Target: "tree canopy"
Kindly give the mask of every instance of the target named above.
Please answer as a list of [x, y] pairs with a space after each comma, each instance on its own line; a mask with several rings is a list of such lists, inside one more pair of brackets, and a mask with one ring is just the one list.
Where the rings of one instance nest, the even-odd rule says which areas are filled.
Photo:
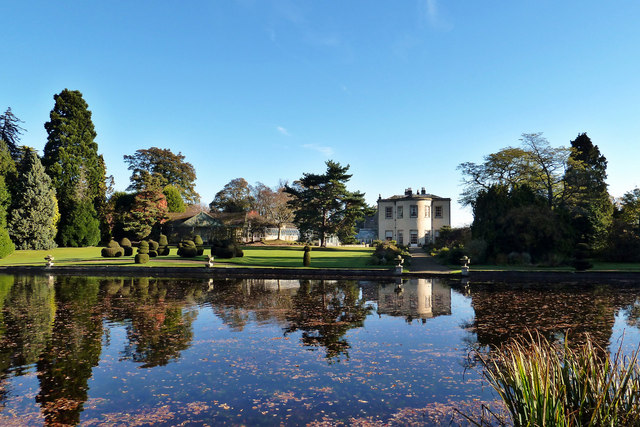
[[326, 162], [327, 171], [323, 174], [304, 173], [302, 178], [290, 186], [286, 186], [286, 192], [291, 194], [292, 198], [288, 203], [294, 211], [294, 222], [298, 227], [302, 235], [312, 234], [318, 237], [321, 246], [326, 246], [326, 238], [331, 235], [336, 235], [344, 242], [349, 241], [355, 234], [354, 224], [370, 212], [364, 200], [364, 193], [347, 191], [346, 185], [352, 175], [348, 174], [349, 165], [343, 167], [337, 162], [330, 160]]
[[511, 147], [505, 148], [496, 153], [485, 156], [483, 164], [466, 162], [459, 165], [458, 169], [462, 171], [464, 189], [461, 195], [461, 203], [468, 205], [473, 204], [481, 190], [488, 190], [492, 185], [506, 186], [510, 188], [521, 185], [525, 185], [545, 197], [549, 206], [557, 206], [562, 200], [564, 196], [564, 176], [568, 163], [570, 150], [564, 147], [552, 148], [541, 133], [522, 134], [521, 148]]
[[19, 168], [15, 194], [13, 200], [8, 227], [11, 237], [17, 248], [22, 249], [49, 249], [56, 246], [54, 240], [56, 232], [54, 221], [56, 212], [56, 196], [49, 177], [46, 173], [36, 152], [32, 148], [27, 148], [22, 156], [22, 160]]
[[225, 185], [222, 190], [216, 193], [214, 200], [209, 204], [211, 211], [225, 212], [229, 213], [238, 212], [245, 212], [249, 211], [253, 203], [252, 191], [250, 186], [244, 178], [235, 178]]
[[163, 149], [155, 147], [147, 149], [139, 149], [132, 155], [125, 155], [124, 160], [132, 174], [130, 178], [131, 185], [126, 190], [133, 191], [140, 191], [147, 190], [157, 185], [161, 191], [166, 185], [171, 185], [177, 188], [185, 202], [191, 204], [199, 204], [200, 196], [195, 190], [196, 171], [190, 163], [185, 161], [185, 156], [180, 153], [175, 154], [169, 149]]
[[[66, 230], [66, 227], [75, 227], [63, 219], [70, 218], [72, 212], [79, 213], [77, 205], [87, 206], [85, 201], [90, 201], [92, 209], [81, 209], [84, 213], [88, 212], [97, 219], [105, 217], [104, 211], [106, 200], [106, 169], [103, 157], [98, 154], [98, 144], [94, 141], [97, 135], [91, 117], [91, 112], [81, 92], [65, 89], [59, 94], [54, 95], [55, 104], [50, 113], [50, 121], [44, 124], [48, 135], [44, 151], [43, 163], [56, 191], [60, 207], [60, 212], [63, 222], [60, 226], [58, 240], [64, 234], [76, 234], [75, 230]], [[94, 240], [91, 236], [79, 237], [79, 241]], [[103, 226], [106, 232], [106, 221]], [[90, 227], [87, 231], [94, 230]]]
[[20, 153], [20, 136], [24, 130], [19, 124], [24, 122], [22, 121], [14, 115], [10, 107], [8, 107], [4, 114], [0, 114], [0, 140], [5, 142], [10, 152], [13, 159], [17, 159]]

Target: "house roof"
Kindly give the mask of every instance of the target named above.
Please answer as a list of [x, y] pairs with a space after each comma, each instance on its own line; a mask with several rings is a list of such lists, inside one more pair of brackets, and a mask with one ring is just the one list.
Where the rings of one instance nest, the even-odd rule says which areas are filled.
[[174, 215], [169, 215], [170, 219], [166, 222], [175, 227], [217, 227], [222, 226], [222, 222], [204, 211], [201, 211], [196, 213], [182, 213]]
[[435, 200], [450, 201], [450, 198], [446, 198], [440, 197], [436, 195], [430, 194], [415, 194], [395, 195], [384, 199], [380, 197], [377, 202], [391, 201], [412, 200]]

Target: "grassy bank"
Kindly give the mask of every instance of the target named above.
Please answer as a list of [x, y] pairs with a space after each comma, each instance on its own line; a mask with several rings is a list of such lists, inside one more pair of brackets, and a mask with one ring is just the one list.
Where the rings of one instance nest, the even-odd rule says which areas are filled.
[[[470, 264], [471, 271], [499, 272], [506, 271], [537, 272], [575, 272], [574, 268], [570, 266], [558, 266], [550, 267], [531, 265], [500, 265], [480, 264], [478, 265]], [[620, 263], [598, 262], [593, 262], [593, 268], [586, 271], [597, 272], [640, 272], [640, 263]], [[460, 272], [460, 265], [447, 265], [454, 272]]]
[[[174, 267], [204, 266], [205, 256], [201, 256], [194, 258], [181, 258], [176, 255], [176, 248], [171, 248], [171, 255], [151, 259], [149, 263], [140, 265], [134, 263], [133, 257], [109, 258], [104, 258], [100, 256], [101, 247], [88, 247], [84, 248], [60, 248], [44, 251], [18, 250], [0, 261], [0, 266], [14, 266], [45, 265], [45, 256], [52, 255], [56, 266], [73, 266], [102, 265], [153, 267], [157, 266]], [[308, 268], [302, 266], [303, 251], [301, 246], [279, 247], [267, 246], [263, 247], [244, 247], [244, 258], [216, 259], [216, 265], [222, 267], [263, 267]], [[313, 248], [311, 255], [311, 268], [384, 269], [388, 266], [377, 266], [369, 265], [369, 261], [373, 252], [373, 248], [355, 247], [345, 248]], [[205, 255], [210, 254], [209, 249], [205, 249]]]

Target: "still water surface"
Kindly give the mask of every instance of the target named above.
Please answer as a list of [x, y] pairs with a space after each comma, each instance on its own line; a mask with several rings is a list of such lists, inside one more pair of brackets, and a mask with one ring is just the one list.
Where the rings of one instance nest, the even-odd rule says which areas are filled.
[[435, 279], [416, 279], [394, 282], [311, 280], [187, 280], [175, 279], [0, 276], [0, 424], [163, 425], [262, 425], [414, 423], [437, 424], [456, 417], [455, 408], [472, 415], [484, 404], [492, 405], [495, 398], [470, 354], [496, 346], [529, 330], [538, 330], [551, 339], [561, 339], [566, 329], [577, 343], [588, 333], [603, 347], [618, 345], [622, 337], [627, 352], [636, 347], [640, 338], [640, 288], [635, 284], [574, 284], [534, 285], [462, 284]]

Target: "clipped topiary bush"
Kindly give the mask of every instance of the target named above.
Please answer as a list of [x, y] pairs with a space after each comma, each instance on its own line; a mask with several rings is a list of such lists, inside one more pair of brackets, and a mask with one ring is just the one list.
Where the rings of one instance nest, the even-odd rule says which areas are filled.
[[124, 237], [126, 238], [122, 238], [120, 242], [120, 246], [123, 248], [125, 256], [129, 256], [133, 255], [133, 249], [131, 241], [128, 238]]
[[102, 257], [120, 257], [124, 255], [124, 250], [115, 240], [111, 240], [105, 248], [102, 248], [101, 253]]
[[143, 264], [148, 262], [150, 258], [149, 255], [150, 254], [142, 254], [138, 253], [135, 257], [135, 263], [139, 264]]
[[584, 271], [593, 267], [593, 264], [589, 261], [590, 249], [589, 245], [586, 243], [578, 243], [574, 252], [574, 259], [572, 264], [576, 271]]
[[310, 255], [310, 251], [306, 250], [306, 246], [305, 248], [303, 258], [303, 266], [308, 267], [310, 266], [310, 259], [311, 261]]
[[155, 241], [150, 239], [148, 242], [149, 244], [149, 256], [153, 258], [158, 256], [158, 250], [159, 246], [158, 242]]
[[170, 249], [169, 249], [167, 236], [163, 234], [160, 234], [158, 243], [159, 245], [157, 251], [159, 256], [165, 256], [170, 254]]
[[227, 239], [219, 241], [215, 240], [212, 245], [211, 250], [211, 254], [217, 257], [222, 258], [227, 258], [227, 259], [235, 257], [235, 256], [242, 257], [244, 254], [241, 248], [235, 244], [233, 240]]
[[244, 255], [243, 249], [240, 246], [236, 245], [235, 246], [235, 254], [234, 252], [235, 257], [243, 257]]
[[177, 254], [182, 257], [190, 258], [198, 256], [198, 250], [193, 240], [184, 240], [178, 244], [178, 250]]
[[198, 255], [203, 255], [204, 249], [203, 245], [204, 243], [202, 239], [199, 235], [195, 235], [193, 240], [198, 252]]
[[138, 252], [135, 257], [135, 263], [139, 264], [143, 264], [148, 262], [149, 260], [149, 243], [143, 240], [139, 244], [138, 248]]
[[221, 248], [217, 248], [216, 255], [216, 257], [221, 258], [229, 259], [234, 257], [235, 256], [235, 252], [234, 248], [230, 247], [219, 247]]

